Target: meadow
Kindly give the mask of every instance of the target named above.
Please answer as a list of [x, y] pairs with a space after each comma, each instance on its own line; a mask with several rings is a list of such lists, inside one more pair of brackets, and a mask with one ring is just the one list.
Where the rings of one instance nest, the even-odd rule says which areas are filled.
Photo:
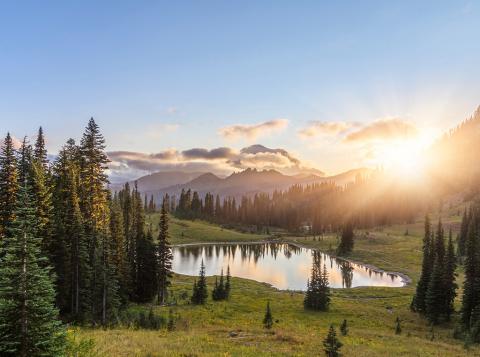
[[[323, 355], [322, 343], [330, 324], [334, 323], [343, 346], [341, 350], [344, 356], [480, 356], [480, 349], [476, 347], [465, 349], [462, 341], [453, 338], [453, 328], [457, 315], [450, 324], [436, 326], [433, 330], [424, 319], [409, 310], [410, 303], [420, 271], [423, 224], [423, 218], [411, 224], [377, 228], [373, 230], [358, 232], [354, 250], [349, 258], [387, 270], [407, 274], [414, 282], [403, 288], [388, 288], [368, 287], [332, 290], [332, 302], [329, 312], [312, 312], [303, 310], [303, 294], [298, 292], [280, 291], [259, 282], [233, 277], [232, 294], [228, 302], [215, 302], [210, 299], [205, 306], [195, 306], [188, 304], [194, 277], [174, 275], [171, 299], [177, 303], [168, 307], [159, 307], [153, 304], [131, 306], [129, 310], [148, 312], [151, 307], [156, 315], [167, 317], [170, 308], [176, 317], [176, 327], [174, 331], [162, 330], [147, 330], [123, 327], [108, 329], [93, 329], [83, 328], [77, 331], [78, 337], [94, 339], [96, 352], [103, 356], [306, 356]], [[180, 221], [173, 218], [171, 222], [171, 242], [176, 243], [210, 242], [263, 240], [266, 236], [241, 233], [203, 222]], [[285, 240], [327, 251], [336, 245], [337, 238], [333, 235], [315, 236], [285, 236]], [[460, 220], [461, 207], [454, 207], [441, 213], [445, 225], [456, 229]], [[272, 331], [265, 330], [262, 325], [266, 302], [270, 301], [275, 322]], [[348, 321], [349, 331], [348, 336], [341, 336], [338, 329], [344, 318]], [[395, 320], [398, 316], [401, 320], [402, 332], [399, 336], [395, 334]], [[148, 221], [154, 223], [158, 222], [158, 215], [148, 216]], [[210, 292], [215, 277], [208, 277]], [[462, 274], [457, 281], [461, 284]]]

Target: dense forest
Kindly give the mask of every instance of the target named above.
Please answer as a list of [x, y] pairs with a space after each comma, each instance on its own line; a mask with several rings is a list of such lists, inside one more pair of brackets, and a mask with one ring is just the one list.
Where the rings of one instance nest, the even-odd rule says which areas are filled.
[[78, 145], [70, 138], [52, 163], [48, 161], [43, 132], [41, 127], [33, 147], [26, 138], [17, 150], [9, 133], [5, 138], [0, 155], [0, 341], [0, 354], [7, 356], [59, 355], [64, 335], [58, 316], [65, 322], [107, 326], [118, 322], [120, 309], [130, 302], [150, 302], [157, 294], [159, 303], [165, 302], [170, 277], [171, 255], [168, 234], [167, 210], [162, 209], [162, 221], [156, 246], [150, 229], [145, 229], [144, 201], [136, 187], [130, 188], [128, 184], [119, 192], [112, 195], [108, 189], [107, 166], [108, 160], [104, 150], [105, 142], [95, 121], [91, 118]]
[[342, 187], [328, 182], [306, 186], [296, 185], [285, 191], [277, 191], [270, 195], [266, 193], [257, 194], [253, 196], [244, 196], [238, 203], [234, 197], [221, 198], [208, 193], [202, 199], [197, 192], [189, 190], [183, 190], [175, 207], [175, 213], [179, 218], [194, 219], [199, 218], [218, 223], [235, 223], [254, 226], [261, 230], [271, 227], [279, 227], [295, 232], [306, 230], [315, 234], [326, 232], [337, 231], [347, 223], [351, 223], [356, 227], [366, 228], [395, 223], [411, 222], [419, 211], [427, 206], [429, 197], [424, 195], [419, 195], [417, 190], [409, 186], [404, 186], [388, 180], [380, 173], [367, 178], [358, 176], [355, 182]]

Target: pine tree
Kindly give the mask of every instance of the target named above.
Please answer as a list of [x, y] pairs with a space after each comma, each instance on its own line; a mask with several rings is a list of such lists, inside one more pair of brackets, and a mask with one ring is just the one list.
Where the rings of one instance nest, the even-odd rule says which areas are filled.
[[9, 228], [9, 241], [1, 243], [0, 264], [0, 342], [0, 355], [5, 356], [62, 356], [65, 346], [65, 332], [58, 318], [58, 311], [54, 306], [55, 292], [51, 278], [47, 258], [41, 255], [40, 240], [36, 235], [38, 224], [35, 217], [35, 210], [33, 206], [33, 198], [26, 180], [19, 189], [15, 213], [15, 219]]
[[314, 251], [312, 265], [311, 276], [307, 284], [307, 290], [304, 299], [304, 308], [309, 309], [323, 311], [328, 310], [330, 302], [330, 291], [327, 270], [325, 264], [323, 270], [321, 269], [320, 258], [320, 253]]
[[39, 220], [39, 234], [42, 239], [42, 248], [45, 254], [52, 260], [52, 221], [53, 217], [52, 210], [52, 188], [50, 182], [50, 173], [48, 164], [47, 151], [45, 145], [45, 141], [42, 127], [40, 127], [38, 133], [33, 152], [31, 167], [32, 165], [33, 192], [36, 203], [36, 213]]
[[225, 300], [228, 300], [230, 296], [231, 288], [231, 281], [230, 268], [228, 264], [227, 268], [227, 272], [225, 286]]
[[444, 265], [444, 291], [445, 301], [444, 303], [445, 309], [444, 313], [447, 321], [449, 321], [454, 310], [454, 302], [456, 295], [456, 291], [458, 287], [456, 283], [456, 257], [452, 237], [452, 232], [450, 228], [448, 242]]
[[4, 141], [4, 144], [1, 150], [0, 159], [0, 239], [3, 237], [8, 236], [9, 230], [9, 225], [13, 222], [15, 217], [14, 212], [16, 205], [18, 186], [18, 175], [17, 164], [15, 154], [15, 150], [13, 145], [13, 141], [9, 133], [8, 133]]
[[168, 224], [168, 216], [166, 202], [163, 202], [161, 212], [159, 227], [159, 231], [157, 247], [157, 264], [158, 268], [157, 272], [158, 276], [157, 281], [158, 279], [157, 304], [163, 304], [166, 302], [167, 294], [167, 289], [170, 285], [170, 281], [172, 274], [172, 262], [173, 258], [171, 246], [169, 241]]
[[45, 145], [45, 140], [44, 136], [43, 129], [44, 128], [40, 127], [39, 128], [33, 154], [35, 160], [43, 167], [44, 171], [48, 171], [48, 162], [47, 151]]
[[212, 299], [217, 301], [220, 300], [224, 300], [227, 298], [224, 280], [223, 270], [222, 268], [219, 281], [218, 282], [216, 278], [214, 289], [212, 291]]
[[353, 226], [351, 223], [347, 223], [343, 228], [340, 242], [336, 252], [340, 255], [350, 254], [349, 253], [353, 250], [354, 244], [354, 237]]
[[208, 296], [207, 286], [205, 272], [205, 268], [203, 260], [202, 259], [201, 266], [198, 281], [194, 281], [193, 294], [191, 300], [193, 304], [199, 305], [201, 304], [205, 304], [206, 300]]
[[137, 246], [137, 263], [138, 267], [137, 286], [137, 295], [136, 297], [138, 302], [150, 302], [158, 292], [157, 263], [156, 245], [153, 241], [153, 236], [150, 228], [143, 237], [139, 239]]
[[348, 320], [344, 319], [340, 327], [341, 334], [344, 336], [346, 336], [348, 334], [348, 330], [347, 321]]
[[330, 325], [329, 331], [327, 337], [323, 340], [324, 351], [327, 357], [336, 357], [340, 356], [340, 352], [339, 351], [343, 345], [337, 338], [335, 329], [333, 325]]
[[425, 298], [432, 270], [432, 266], [434, 262], [432, 258], [433, 254], [433, 249], [431, 227], [430, 219], [428, 215], [425, 218], [425, 223], [424, 225], [425, 229], [423, 241], [423, 253], [422, 268], [420, 278], [417, 284], [416, 291], [412, 302], [412, 306], [413, 310], [422, 313], [426, 312]]
[[127, 267], [126, 252], [125, 250], [126, 244], [124, 232], [123, 214], [118, 197], [116, 193], [110, 203], [110, 225], [112, 261], [115, 267], [119, 286], [119, 296], [123, 305], [124, 305], [128, 302], [130, 285], [130, 280], [129, 271]]
[[479, 301], [477, 278], [478, 270], [477, 265], [479, 260], [478, 253], [479, 246], [478, 241], [477, 220], [475, 212], [470, 221], [465, 248], [465, 259], [464, 264], [465, 276], [463, 288], [462, 307], [462, 322], [467, 329], [471, 324], [470, 319], [473, 310], [478, 304], [478, 299]]
[[269, 329], [271, 329], [273, 326], [273, 318], [270, 306], [270, 302], [268, 300], [266, 307], [266, 311], [264, 316], [263, 321], [264, 328]]
[[57, 302], [62, 314], [71, 316], [74, 321], [82, 321], [88, 318], [91, 304], [91, 297], [89, 288], [91, 271], [88, 261], [88, 242], [84, 230], [83, 219], [80, 209], [80, 199], [78, 194], [79, 174], [78, 149], [73, 140], [69, 140], [67, 144], [61, 150], [57, 159], [53, 165], [52, 175], [53, 189], [53, 202], [52, 233], [51, 260], [56, 272]]
[[444, 311], [444, 307], [445, 299], [444, 295], [443, 278], [443, 263], [438, 256], [436, 257], [432, 274], [429, 283], [425, 299], [426, 311], [426, 316], [432, 324], [437, 324]]
[[461, 222], [460, 233], [458, 237], [458, 249], [457, 251], [459, 256], [462, 257], [465, 255], [465, 247], [467, 238], [469, 223], [469, 216], [467, 210], [467, 208], [465, 208]]
[[395, 323], [395, 334], [399, 335], [400, 333], [401, 335], [402, 330], [401, 326], [401, 322], [399, 318], [400, 317], [397, 317]]
[[107, 319], [113, 318], [118, 308], [120, 301], [118, 297], [118, 284], [116, 272], [113, 263], [113, 255], [110, 250], [111, 246], [109, 227], [109, 207], [107, 186], [108, 178], [105, 172], [109, 161], [105, 152], [105, 141], [95, 121], [91, 118], [84, 132], [80, 145], [81, 165], [80, 177], [81, 183], [81, 208], [88, 245], [89, 262], [92, 272], [90, 281], [91, 308], [92, 317], [96, 320], [100, 319], [105, 326]]

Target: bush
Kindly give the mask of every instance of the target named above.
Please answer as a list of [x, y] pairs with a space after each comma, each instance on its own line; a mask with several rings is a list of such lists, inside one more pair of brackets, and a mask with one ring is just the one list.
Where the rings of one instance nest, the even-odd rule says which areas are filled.
[[92, 339], [81, 338], [77, 337], [77, 331], [74, 329], [68, 329], [66, 336], [66, 346], [65, 355], [69, 357], [94, 357], [98, 355], [95, 350], [94, 340]]
[[135, 311], [125, 311], [121, 317], [121, 321], [123, 324], [132, 328], [138, 328], [154, 330], [158, 330], [167, 327], [167, 322], [165, 317], [156, 315], [155, 314], [151, 307], [147, 316], [144, 311], [137, 312]]

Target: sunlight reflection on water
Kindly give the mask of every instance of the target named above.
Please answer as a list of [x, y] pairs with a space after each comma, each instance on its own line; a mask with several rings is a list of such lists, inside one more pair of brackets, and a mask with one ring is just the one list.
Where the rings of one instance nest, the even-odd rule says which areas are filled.
[[[249, 243], [247, 244], [217, 244], [182, 246], [174, 246], [173, 251], [173, 271], [180, 274], [191, 275], [198, 275], [201, 259], [205, 263], [207, 275], [219, 275], [222, 268], [225, 272], [229, 265], [232, 276], [250, 279], [270, 284], [279, 289], [305, 290], [307, 281], [309, 277], [312, 264], [312, 250], [285, 243]], [[322, 263], [326, 265], [329, 276], [330, 286], [334, 288], [347, 288], [361, 286], [376, 286], [399, 287], [404, 285], [402, 278], [397, 275], [385, 272], [374, 271], [366, 266], [331, 257], [327, 254], [321, 253]]]

